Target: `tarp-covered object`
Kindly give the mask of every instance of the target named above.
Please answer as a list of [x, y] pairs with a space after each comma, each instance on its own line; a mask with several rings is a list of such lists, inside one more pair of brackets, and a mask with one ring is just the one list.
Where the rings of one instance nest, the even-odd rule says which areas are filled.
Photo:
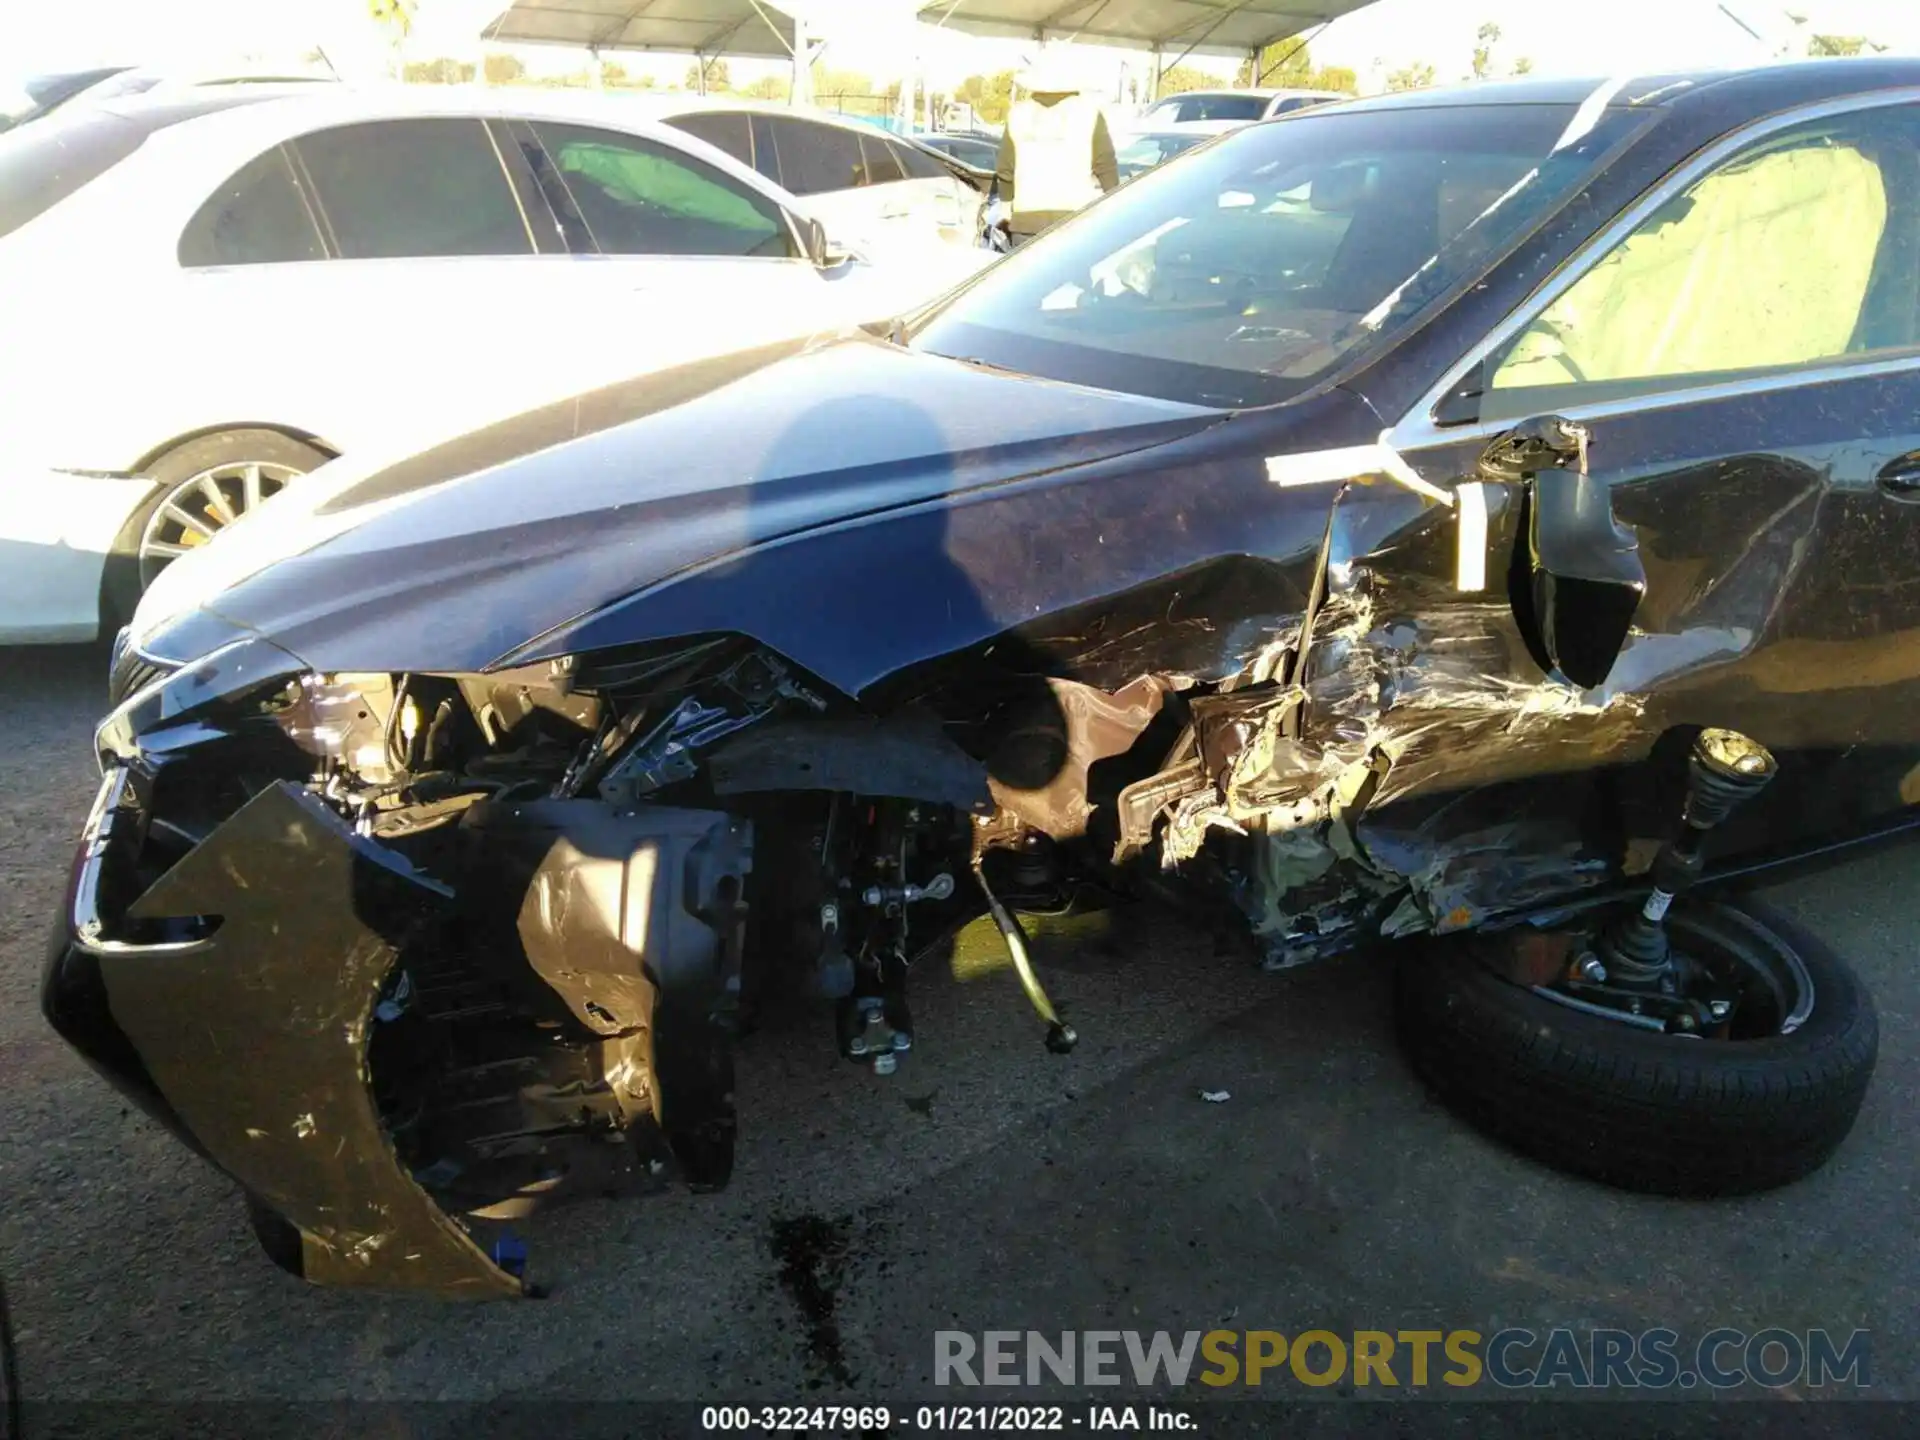
[[969, 34], [1008, 38], [1110, 44], [1185, 53], [1238, 56], [1365, 7], [1372, 0], [1077, 0], [930, 0], [918, 10], [921, 21]]
[[751, 0], [514, 0], [481, 33], [486, 41], [562, 44], [597, 50], [655, 50], [685, 53], [786, 59], [791, 57], [794, 35], [792, 19], [766, 0], [757, 5]]

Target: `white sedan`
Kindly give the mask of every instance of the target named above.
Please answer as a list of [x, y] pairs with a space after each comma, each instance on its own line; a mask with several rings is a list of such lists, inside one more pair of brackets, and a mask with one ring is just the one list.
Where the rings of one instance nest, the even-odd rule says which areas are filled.
[[79, 642], [121, 622], [156, 571], [337, 453], [421, 445], [631, 375], [791, 336], [896, 314], [960, 282], [992, 257], [929, 223], [924, 244], [867, 245], [760, 172], [690, 134], [597, 97], [455, 89], [235, 86], [61, 111], [0, 138], [0, 466], [0, 643]]

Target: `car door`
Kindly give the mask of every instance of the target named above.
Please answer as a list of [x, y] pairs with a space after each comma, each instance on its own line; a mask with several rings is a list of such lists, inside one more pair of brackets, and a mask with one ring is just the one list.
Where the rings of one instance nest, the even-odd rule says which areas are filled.
[[910, 193], [909, 208], [929, 222], [941, 240], [951, 245], [969, 246], [976, 244], [980, 234], [980, 214], [985, 202], [985, 192], [961, 180], [942, 161], [913, 144], [891, 137], [884, 139], [904, 175], [902, 186]]
[[182, 321], [198, 338], [191, 349], [226, 423], [241, 421], [304, 428], [338, 450], [408, 443], [492, 419], [518, 400], [517, 358], [540, 325], [540, 268], [564, 262], [563, 254], [544, 255], [482, 119], [433, 115], [319, 127], [265, 150], [216, 187], [180, 235]]
[[852, 266], [821, 269], [804, 253], [798, 223], [774, 198], [665, 139], [569, 122], [535, 121], [513, 127], [521, 152], [581, 257], [571, 269], [569, 296], [556, 311], [556, 334], [574, 349], [569, 372], [584, 385], [870, 317], [860, 301], [866, 287]]
[[[1646, 739], [1682, 725], [1730, 724], [1801, 760], [1823, 783], [1784, 787], [1774, 803], [1819, 806], [1834, 831], [1920, 798], [1912, 748], [1920, 736], [1920, 106], [1875, 104], [1869, 97], [1802, 116], [1780, 116], [1708, 151], [1629, 210], [1585, 253], [1466, 357], [1392, 437], [1428, 475], [1469, 475], [1483, 446], [1535, 418], [1560, 414], [1589, 427], [1591, 469], [1618, 522], [1636, 537], [1647, 585], [1623, 651], [1591, 701], [1643, 712], [1624, 731]], [[1461, 514], [1493, 514], [1484, 564], [1463, 553], [1480, 526], [1462, 524], [1461, 588], [1504, 589], [1509, 555], [1528, 557], [1512, 493], [1478, 485], [1462, 496]], [[1518, 654], [1513, 679], [1538, 684], [1540, 671]]]

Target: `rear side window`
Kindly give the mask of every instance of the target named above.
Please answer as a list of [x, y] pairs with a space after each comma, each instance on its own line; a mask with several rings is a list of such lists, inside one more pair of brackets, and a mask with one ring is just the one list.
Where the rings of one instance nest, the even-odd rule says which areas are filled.
[[181, 265], [197, 267], [323, 260], [325, 252], [317, 225], [300, 189], [285, 149], [277, 145], [242, 168], [207, 199], [183, 233], [177, 254]]
[[672, 118], [669, 124], [712, 145], [747, 165], [753, 165], [751, 132], [748, 115], [737, 113], [702, 113]]
[[782, 177], [787, 188], [797, 195], [805, 196], [854, 188], [863, 183], [865, 164], [859, 134], [836, 127], [778, 116], [773, 122], [778, 138]]
[[562, 124], [536, 123], [533, 127], [598, 250], [606, 254], [789, 257], [794, 253], [792, 234], [778, 205], [692, 156], [653, 141], [616, 132]]
[[108, 112], [75, 109], [50, 116], [0, 136], [0, 237], [22, 227], [135, 152], [147, 137], [148, 129]]
[[475, 118], [426, 118], [350, 125], [306, 135], [294, 145], [313, 183], [321, 220], [330, 230], [341, 259], [529, 255], [535, 250], [524, 216], [483, 123]]
[[863, 159], [863, 183], [876, 185], [901, 181], [906, 178], [894, 148], [883, 135], [859, 136]]

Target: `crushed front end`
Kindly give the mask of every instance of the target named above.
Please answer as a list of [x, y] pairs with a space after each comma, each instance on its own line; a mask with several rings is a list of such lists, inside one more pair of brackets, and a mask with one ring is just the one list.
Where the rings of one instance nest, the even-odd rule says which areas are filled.
[[634, 660], [648, 701], [625, 705], [636, 675], [599, 676], [605, 691], [576, 689], [566, 663], [489, 676], [313, 675], [263, 641], [239, 641], [130, 695], [99, 729], [104, 781], [82, 836], [42, 986], [46, 1017], [98, 1070], [243, 1187], [268, 1253], [309, 1280], [480, 1298], [521, 1293], [524, 1281], [497, 1224], [566, 1192], [725, 1184], [734, 1154], [730, 1050], [754, 843], [751, 819], [698, 805], [636, 802], [676, 766], [671, 727], [647, 750], [660, 716], [733, 705], [741, 721], [795, 700], [792, 685], [746, 645], [719, 639]]

